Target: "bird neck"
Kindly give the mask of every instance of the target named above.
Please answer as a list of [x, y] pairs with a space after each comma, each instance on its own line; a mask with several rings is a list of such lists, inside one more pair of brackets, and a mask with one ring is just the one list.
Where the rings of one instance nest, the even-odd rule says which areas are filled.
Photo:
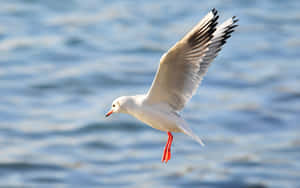
[[145, 98], [145, 95], [137, 95], [133, 96], [128, 96], [127, 100], [126, 101], [126, 106], [125, 104], [124, 109], [126, 112], [124, 113], [133, 114], [138, 110], [139, 110], [144, 102]]

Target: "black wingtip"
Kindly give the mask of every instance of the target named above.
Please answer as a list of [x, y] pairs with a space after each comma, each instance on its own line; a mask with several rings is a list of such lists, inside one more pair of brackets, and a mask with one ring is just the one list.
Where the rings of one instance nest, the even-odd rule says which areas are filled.
[[211, 10], [214, 15], [217, 15], [218, 11], [214, 8]]
[[232, 17], [233, 23], [235, 23], [239, 21], [239, 19], [235, 16]]

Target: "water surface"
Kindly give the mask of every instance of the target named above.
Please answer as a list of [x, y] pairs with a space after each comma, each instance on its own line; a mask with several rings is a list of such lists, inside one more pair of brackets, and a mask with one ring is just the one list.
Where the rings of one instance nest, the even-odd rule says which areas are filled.
[[[71, 0], [67, 1], [51, 0], [1, 0], [0, 8], [0, 187], [179, 187], [236, 188], [293, 188], [300, 187], [300, 83], [300, 4], [298, 0], [278, 1], [249, 1], [233, 0], [219, 1], [215, 0], [203, 2], [194, 0], [186, 1], [141, 1]], [[110, 107], [112, 100], [121, 95], [128, 95], [146, 92], [152, 81], [161, 55], [197, 23], [210, 9], [216, 7], [220, 12], [221, 22], [235, 14], [240, 19], [238, 28], [214, 62], [197, 93], [182, 113], [192, 128], [204, 141], [206, 146], [202, 147], [183, 134], [175, 134], [171, 161], [167, 165], [159, 163], [167, 137], [165, 133], [155, 130], [126, 115], [115, 115], [108, 119], [104, 119], [104, 114]]]

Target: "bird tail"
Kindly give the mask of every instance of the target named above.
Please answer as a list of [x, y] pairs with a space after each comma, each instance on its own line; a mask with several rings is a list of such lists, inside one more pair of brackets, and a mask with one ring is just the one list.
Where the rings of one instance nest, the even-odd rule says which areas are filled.
[[184, 122], [185, 123], [181, 126], [180, 127], [183, 132], [184, 133], [189, 136], [191, 137], [196, 141], [202, 146], [203, 146], [205, 145], [201, 139], [195, 134], [193, 132], [189, 126]]

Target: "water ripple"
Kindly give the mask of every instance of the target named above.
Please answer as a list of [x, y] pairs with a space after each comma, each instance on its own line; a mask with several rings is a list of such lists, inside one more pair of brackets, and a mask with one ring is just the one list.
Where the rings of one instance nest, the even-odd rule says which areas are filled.
[[[1, 149], [0, 166], [0, 187], [188, 187], [293, 188], [299, 186], [299, 160], [300, 82], [299, 45], [300, 38], [299, 5], [298, 0], [278, 1], [249, 1], [233, 0], [229, 3], [214, 0], [201, 3], [195, 0], [187, 1], [166, 0], [162, 1], [119, 1], [71, 0], [67, 3], [56, 0], [1, 1], [0, 12], [0, 142]], [[240, 19], [238, 28], [212, 64], [197, 93], [181, 114], [192, 128], [204, 141], [206, 146], [202, 147], [184, 134], [174, 134], [174, 143], [172, 147], [172, 158], [167, 165], [159, 163], [167, 138], [165, 133], [155, 130], [128, 116], [115, 114], [108, 119], [103, 116], [110, 107], [111, 101], [118, 96], [145, 93], [150, 86], [156, 71], [161, 55], [189, 30], [213, 6], [220, 10], [220, 22], [233, 15]]]

